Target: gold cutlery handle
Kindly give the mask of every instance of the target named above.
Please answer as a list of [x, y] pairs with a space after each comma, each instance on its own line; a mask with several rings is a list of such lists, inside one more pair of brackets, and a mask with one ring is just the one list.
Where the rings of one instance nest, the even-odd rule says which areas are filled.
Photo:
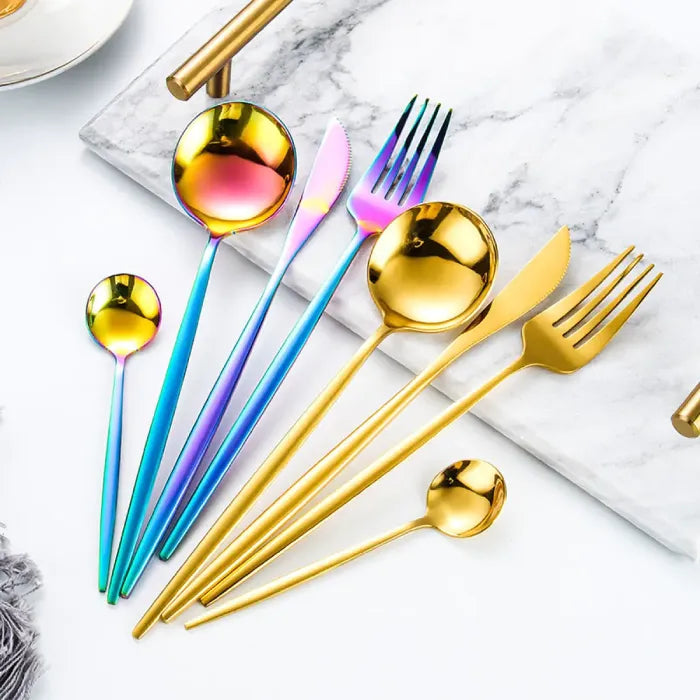
[[262, 492], [286, 464], [330, 408], [348, 383], [380, 343], [393, 329], [382, 324], [362, 345], [313, 402], [227, 507], [170, 581], [133, 630], [132, 635], [139, 639], [178, 595], [180, 591], [185, 592], [187, 582], [193, 578], [255, 502]]
[[696, 438], [700, 436], [700, 384], [698, 384], [673, 415], [672, 418], [672, 423], [677, 432], [685, 437]]
[[[372, 415], [299, 479], [222, 551], [220, 555], [187, 584], [173, 599], [163, 612], [163, 619], [170, 622], [202, 594], [231, 573], [302, 509], [365, 446], [451, 362], [464, 351], [463, 337], [473, 337], [466, 332], [441, 353], [439, 357]], [[243, 515], [240, 504], [234, 505], [237, 498], [230, 504], [210, 531], [217, 529], [218, 537], [215, 547], [219, 545], [231, 531]], [[248, 483], [258, 478], [259, 470]]]
[[295, 542], [307, 534], [323, 521], [390, 471], [461, 415], [466, 412], [508, 376], [528, 366], [525, 356], [521, 357], [492, 378], [472, 394], [454, 403], [420, 430], [404, 440], [327, 497], [294, 522], [287, 528], [269, 540], [239, 567], [207, 592], [204, 603], [209, 604], [223, 595], [233, 586], [241, 582], [257, 570], [273, 560]]
[[432, 526], [424, 517], [400, 526], [391, 531], [367, 541], [359, 545], [328, 557], [277, 579], [268, 584], [237, 598], [230, 602], [212, 609], [201, 616], [186, 623], [185, 628], [191, 629], [259, 602], [275, 596], [351, 561], [415, 530]]
[[218, 544], [232, 531], [266, 488], [288, 463], [338, 398], [344, 389], [370, 355], [393, 330], [382, 324], [362, 345], [353, 356], [313, 401], [280, 441], [253, 475], [229, 504], [212, 529], [217, 529], [219, 539]]

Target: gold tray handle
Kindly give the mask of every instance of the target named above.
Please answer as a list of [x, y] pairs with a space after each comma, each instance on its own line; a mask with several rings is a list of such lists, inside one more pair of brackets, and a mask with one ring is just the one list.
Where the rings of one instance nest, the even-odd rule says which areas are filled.
[[209, 96], [217, 98], [226, 97], [230, 88], [230, 60], [235, 55], [285, 8], [290, 4], [292, 0], [252, 0], [237, 15], [202, 46], [166, 79], [166, 84], [171, 94], [178, 99], [186, 101], [206, 83]]
[[672, 416], [672, 423], [677, 432], [686, 437], [692, 438], [696, 438], [700, 436], [700, 383], [695, 388]]

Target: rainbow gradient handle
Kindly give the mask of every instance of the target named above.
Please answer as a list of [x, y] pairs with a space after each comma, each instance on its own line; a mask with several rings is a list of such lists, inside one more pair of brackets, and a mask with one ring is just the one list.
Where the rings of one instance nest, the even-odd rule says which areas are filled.
[[188, 488], [222, 420], [275, 294], [290, 264], [324, 219], [344, 188], [350, 168], [350, 145], [346, 131], [338, 119], [332, 118], [326, 128], [298, 205], [288, 230], [280, 258], [259, 300], [206, 401], [171, 472], [135, 552], [121, 589], [121, 595], [128, 597], [175, 519], [178, 507], [184, 499]]
[[125, 363], [127, 357], [114, 355], [115, 365], [110, 414], [104, 469], [101, 504], [99, 545], [98, 584], [99, 592], [104, 592], [107, 588], [111, 555], [115, 526], [120, 466]]
[[174, 416], [190, 356], [216, 252], [222, 238], [210, 236], [202, 257], [175, 342], [151, 424], [136, 478], [107, 592], [107, 603], [116, 604], [139, 536]]
[[289, 263], [286, 259], [274, 272], [221, 372], [204, 405], [171, 472], [132, 558], [131, 563], [121, 588], [121, 595], [126, 597], [130, 594], [155, 552], [175, 514], [176, 510], [224, 415], [280, 282]]
[[248, 400], [234, 423], [167, 538], [159, 554], [160, 558], [166, 560], [173, 554], [199, 515], [230, 466], [236, 458], [300, 353], [317, 324], [337, 287], [365, 240], [376, 232], [358, 229], [328, 279], [317, 293], [286, 339]]

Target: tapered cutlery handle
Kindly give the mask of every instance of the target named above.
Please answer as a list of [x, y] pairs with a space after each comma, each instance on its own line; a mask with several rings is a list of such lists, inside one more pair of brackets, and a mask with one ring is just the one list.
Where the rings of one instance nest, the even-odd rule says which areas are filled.
[[368, 234], [358, 229], [329, 277], [310, 303], [305, 312], [295, 325], [238, 416], [198, 484], [196, 489], [176, 522], [160, 552], [161, 559], [169, 559], [196, 520], [255, 427], [316, 326], [332, 296]]
[[174, 416], [191, 352], [217, 248], [221, 239], [210, 235], [201, 260], [175, 342], [144, 448], [135, 483], [107, 593], [107, 601], [113, 604], [117, 602], [139, 536]]
[[[182, 589], [165, 610], [164, 619], [171, 620], [220, 580], [226, 577], [240, 565], [268, 539], [299, 512], [367, 444], [447, 366], [455, 353], [452, 344], [422, 372], [412, 380], [298, 480], [245, 529], [205, 568]], [[220, 533], [218, 544], [230, 533], [249, 507], [246, 502], [244, 511], [237, 496], [224, 511], [212, 529], [217, 528]], [[268, 459], [283, 459], [285, 449], [289, 447], [285, 437], [278, 445]], [[262, 466], [248, 483], [257, 482]]]
[[[209, 532], [216, 533], [216, 542], [211, 548], [218, 546], [240, 521], [275, 477], [283, 468], [320, 421], [348, 383], [376, 347], [392, 330], [382, 324], [363, 344], [349, 361], [317, 397], [283, 438], [268, 457], [229, 504]], [[212, 575], [208, 566], [202, 574], [194, 576], [190, 582], [180, 590], [166, 609], [166, 619], [170, 619], [191, 604], [213, 582]], [[260, 529], [266, 534], [271, 527], [263, 516], [260, 521], [256, 521], [237, 538], [224, 552], [228, 560], [229, 552], [248, 545], [261, 539], [258, 535]], [[214, 533], [210, 541], [214, 543]]]
[[327, 518], [390, 471], [457, 418], [466, 412], [508, 376], [527, 366], [521, 357], [518, 360], [497, 374], [475, 392], [454, 403], [420, 430], [404, 440], [304, 514], [287, 528], [268, 541], [238, 568], [211, 590], [207, 595], [207, 604], [212, 602], [256, 571], [266, 565], [298, 540], [307, 534]]
[[115, 364], [108, 433], [105, 457], [101, 503], [99, 547], [98, 582], [99, 591], [104, 592], [107, 588], [116, 514], [120, 464], [122, 425], [125, 357], [115, 356]]
[[291, 261], [291, 257], [283, 256], [276, 267], [227, 360], [200, 413], [184, 445], [159, 498], [132, 559], [130, 567], [121, 590], [122, 595], [129, 596], [171, 524], [202, 459], [225, 413], [270, 307], [274, 296]]
[[353, 356], [313, 401], [240, 491], [234, 498], [227, 510], [230, 517], [238, 522], [254, 503], [263, 491], [288, 463], [338, 398], [346, 386], [371, 354], [392, 330], [382, 324], [362, 345]]
[[[227, 451], [232, 453], [231, 462], [242, 445], [235, 449], [235, 441], [245, 434], [244, 428], [250, 433], [318, 322], [334, 291], [370, 232], [358, 229], [329, 278], [315, 296], [287, 338], [244, 408], [246, 418], [241, 414], [227, 437], [228, 446]], [[166, 605], [181, 588], [202, 566], [221, 542], [223, 526], [210, 529], [139, 621], [132, 632], [134, 637], [139, 638], [158, 620]], [[178, 522], [159, 554], [167, 559], [185, 534], [194, 517], [195, 504], [191, 500], [187, 507], [192, 506], [187, 520]], [[222, 445], [214, 459], [224, 471], [227, 467]]]
[[418, 529], [432, 526], [424, 517], [410, 522], [352, 548], [338, 553], [327, 558], [316, 562], [277, 579], [230, 602], [214, 608], [199, 617], [192, 620], [185, 624], [186, 629], [191, 629], [277, 595], [341, 566], [394, 540]]

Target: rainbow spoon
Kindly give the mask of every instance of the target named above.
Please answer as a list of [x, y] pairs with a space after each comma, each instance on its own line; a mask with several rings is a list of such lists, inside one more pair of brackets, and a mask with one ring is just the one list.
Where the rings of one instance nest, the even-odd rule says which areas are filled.
[[[107, 603], [116, 604], [140, 534], [175, 412], [192, 348], [216, 251], [222, 239], [229, 235], [257, 227], [277, 213], [291, 191], [296, 169], [296, 156], [293, 141], [286, 127], [269, 111], [248, 102], [231, 102], [218, 105], [199, 114], [185, 129], [175, 149], [172, 170], [174, 190], [183, 209], [209, 232], [209, 238], [199, 266], [166, 372], [136, 478], [107, 592]], [[239, 372], [243, 367], [245, 357], [240, 363]]]
[[105, 458], [101, 505], [99, 547], [98, 582], [99, 592], [105, 592], [107, 585], [115, 522], [120, 464], [124, 379], [124, 372], [127, 357], [146, 346], [155, 336], [159, 328], [161, 317], [160, 301], [153, 287], [143, 278], [129, 274], [116, 274], [101, 280], [90, 293], [86, 306], [86, 321], [88, 329], [96, 342], [114, 356], [115, 364], [110, 416]]

